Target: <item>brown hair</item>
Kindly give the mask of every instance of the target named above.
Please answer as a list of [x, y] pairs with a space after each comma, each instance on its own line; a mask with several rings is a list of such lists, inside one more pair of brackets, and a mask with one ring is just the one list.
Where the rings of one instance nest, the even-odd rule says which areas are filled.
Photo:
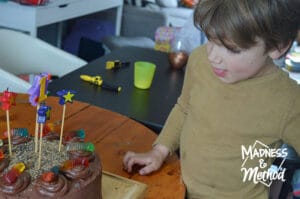
[[194, 20], [195, 26], [202, 30], [209, 39], [220, 41], [226, 48], [231, 49], [238, 47], [244, 49], [252, 47], [256, 42], [256, 37], [260, 38], [265, 42], [266, 52], [275, 49], [289, 45], [296, 37], [300, 24], [300, 0], [199, 0], [194, 13]]

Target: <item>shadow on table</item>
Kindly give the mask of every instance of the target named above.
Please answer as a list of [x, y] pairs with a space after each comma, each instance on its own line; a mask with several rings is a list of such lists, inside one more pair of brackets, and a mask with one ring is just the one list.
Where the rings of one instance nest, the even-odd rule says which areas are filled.
[[[132, 103], [130, 112], [134, 115], [138, 116], [138, 118], [147, 118], [147, 116], [149, 113], [149, 90], [137, 89], [133, 89], [132, 93], [131, 94], [131, 103]], [[144, 125], [153, 131], [157, 134], [159, 134], [162, 128], [156, 125], [154, 125], [150, 123], [144, 122], [137, 120], [136, 121]]]

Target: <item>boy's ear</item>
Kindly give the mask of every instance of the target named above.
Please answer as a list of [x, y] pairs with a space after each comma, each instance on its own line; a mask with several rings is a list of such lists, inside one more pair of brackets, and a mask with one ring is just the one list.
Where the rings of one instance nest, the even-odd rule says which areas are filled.
[[282, 57], [287, 51], [290, 47], [291, 46], [291, 42], [289, 42], [289, 44], [285, 46], [278, 49], [271, 50], [268, 54], [271, 59], [278, 59]]

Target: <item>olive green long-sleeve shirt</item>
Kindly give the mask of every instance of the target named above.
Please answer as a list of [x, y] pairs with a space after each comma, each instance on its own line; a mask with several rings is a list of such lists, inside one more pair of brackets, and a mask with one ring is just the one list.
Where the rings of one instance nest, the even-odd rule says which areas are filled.
[[[271, 74], [242, 81], [232, 84], [227, 84], [218, 79], [213, 72], [207, 57], [205, 46], [196, 49], [190, 56], [186, 71], [182, 93], [167, 120], [161, 133], [155, 142], [167, 146], [172, 152], [180, 147], [182, 176], [187, 188], [189, 198], [211, 199], [255, 199], [268, 199], [268, 186], [260, 182], [255, 183], [252, 178], [244, 180], [245, 173], [241, 172], [241, 168], [251, 168], [259, 167], [260, 171], [266, 171], [275, 157], [271, 155], [259, 156], [250, 159], [242, 158], [242, 146], [248, 150], [250, 145], [254, 148], [277, 149], [284, 142], [293, 146], [296, 150], [300, 152], [300, 88], [295, 81], [289, 79], [288, 74], [279, 69]], [[249, 157], [249, 150], [247, 154], [243, 154]], [[256, 141], [259, 142], [253, 146]]]

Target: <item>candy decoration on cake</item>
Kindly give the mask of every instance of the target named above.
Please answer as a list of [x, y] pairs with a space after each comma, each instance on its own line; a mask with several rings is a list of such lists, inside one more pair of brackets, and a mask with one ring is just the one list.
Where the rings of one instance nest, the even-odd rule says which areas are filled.
[[89, 165], [89, 159], [86, 157], [78, 157], [80, 158], [71, 159], [67, 160], [64, 162], [63, 163], [60, 169], [60, 170], [67, 178], [72, 180], [77, 181], [76, 186], [80, 187], [80, 184], [83, 182], [82, 179], [85, 179], [92, 175], [93, 173], [90, 168]]
[[[8, 128], [0, 132], [0, 171], [0, 198], [71, 198], [78, 199], [85, 198], [101, 199], [101, 173], [102, 169], [100, 159], [94, 154], [95, 146], [91, 143], [70, 145], [71, 151], [66, 151], [66, 147], [62, 147], [62, 152], [58, 154], [56, 153], [58, 142], [58, 133], [55, 140], [50, 140], [43, 134], [54, 133], [54, 125], [58, 125], [60, 121], [47, 125], [46, 122], [50, 116], [51, 107], [47, 106], [45, 102], [46, 96], [47, 77], [43, 80], [37, 81], [39, 85], [32, 89], [31, 103], [37, 107], [36, 114], [36, 118], [28, 123], [31, 128], [10, 128], [8, 122]], [[8, 112], [11, 106], [15, 105], [16, 94], [6, 90], [0, 98], [0, 105], [2, 109]], [[83, 129], [72, 131], [67, 131], [65, 138], [69, 143], [76, 142], [84, 143], [85, 133]], [[75, 92], [65, 90], [59, 103], [71, 102]], [[24, 117], [24, 113], [19, 114], [14, 111], [13, 124], [25, 124], [17, 122]], [[37, 131], [37, 147], [33, 138], [29, 131], [36, 123]], [[12, 154], [8, 154], [8, 142], [10, 142]], [[79, 153], [79, 157], [74, 158], [69, 154], [72, 153]], [[39, 153], [34, 153], [34, 147], [36, 147]], [[60, 165], [54, 167], [49, 170], [53, 165]], [[26, 142], [20, 142], [20, 140], [26, 140]], [[95, 161], [91, 161], [93, 155]], [[23, 109], [25, 112], [29, 109]], [[30, 120], [26, 118], [26, 122]], [[32, 112], [35, 108], [30, 110]]]
[[43, 181], [48, 182], [48, 183], [53, 182], [57, 179], [57, 175], [53, 172], [52, 171], [48, 171], [48, 172], [43, 173], [41, 177]]
[[95, 157], [94, 156], [95, 147], [93, 143], [89, 142], [72, 142], [66, 145], [66, 150], [71, 158], [73, 159], [85, 157], [89, 159], [89, 161], [93, 161]]
[[10, 162], [10, 159], [5, 155], [4, 150], [0, 150], [0, 156], [1, 154], [0, 163], [0, 173], [1, 173], [6, 169]]
[[81, 166], [86, 167], [90, 166], [89, 165], [89, 161], [88, 158], [84, 157], [83, 158], [79, 158], [68, 160], [67, 159], [64, 163], [63, 161], [63, 164], [61, 168], [61, 170], [65, 170], [64, 171], [72, 169], [75, 167]]
[[40, 106], [40, 107], [37, 112], [38, 112], [38, 117], [37, 121], [39, 125], [40, 123], [40, 130], [39, 147], [39, 154], [38, 158], [39, 156], [38, 163], [38, 168], [40, 168], [41, 164], [42, 148], [42, 142], [43, 138], [42, 140], [43, 132], [43, 126], [46, 121], [48, 116], [49, 116], [49, 114], [48, 112], [52, 109], [48, 106], [46, 106], [43, 102]]
[[52, 170], [44, 172], [41, 176], [41, 179], [45, 182], [51, 183], [52, 182], [56, 181], [58, 177], [59, 171], [59, 167], [56, 166], [52, 168], [50, 169]]
[[[10, 131], [11, 141], [12, 145], [16, 145], [18, 144], [25, 143], [31, 140], [29, 136], [29, 133], [27, 128], [12, 128]], [[8, 133], [6, 130], [3, 134], [4, 138], [7, 138], [8, 137]]]
[[66, 148], [67, 151], [78, 151], [76, 150], [85, 151], [93, 152], [95, 151], [95, 147], [93, 143], [89, 142], [76, 142], [72, 143], [69, 143]]
[[2, 147], [0, 150], [0, 172], [1, 174], [3, 170], [8, 166], [10, 161], [9, 158], [5, 155], [5, 151]]
[[[11, 137], [12, 136], [16, 136], [27, 137], [29, 136], [28, 129], [26, 128], [12, 128], [10, 132]], [[8, 132], [6, 132], [8, 131], [4, 132], [4, 137], [8, 137]]]
[[[30, 102], [32, 106], [36, 106], [38, 111], [41, 102], [43, 102], [47, 97], [47, 91], [48, 85], [50, 78], [50, 74], [48, 73], [43, 73], [39, 75], [37, 75], [35, 76], [34, 81], [31, 88], [28, 90], [29, 98], [29, 102]], [[35, 139], [35, 151], [37, 154], [38, 150], [38, 121], [37, 123], [38, 114], [36, 114]]]
[[57, 92], [57, 94], [59, 97], [59, 104], [64, 106], [63, 107], [62, 119], [61, 126], [60, 136], [59, 147], [59, 152], [61, 151], [62, 139], [63, 135], [64, 123], [65, 118], [66, 104], [67, 102], [72, 103], [73, 101], [73, 97], [75, 96], [76, 92], [72, 90], [68, 90], [64, 89], [62, 90]]
[[76, 141], [74, 142], [83, 142], [85, 138], [85, 133], [83, 129], [78, 130], [72, 131], [65, 133], [63, 134], [65, 134], [64, 137], [64, 143], [72, 142]]
[[[55, 125], [57, 125], [57, 124], [49, 122], [48, 122], [44, 125], [43, 132], [43, 138], [49, 141], [54, 140], [59, 140], [59, 134], [54, 131], [55, 129]], [[56, 122], [56, 123], [60, 124], [60, 121]]]
[[7, 131], [8, 136], [9, 152], [10, 157], [12, 154], [11, 138], [10, 127], [9, 110], [11, 106], [16, 105], [15, 100], [17, 94], [12, 92], [9, 92], [8, 89], [4, 91], [2, 96], [0, 98], [2, 104], [1, 108], [6, 111], [6, 115]]
[[7, 183], [11, 184], [15, 183], [18, 177], [22, 174], [25, 169], [25, 166], [23, 162], [15, 164], [3, 177], [4, 179]]
[[49, 133], [54, 131], [54, 124], [52, 123], [48, 123], [44, 125], [43, 134], [43, 136], [47, 135]]
[[40, 194], [40, 195], [45, 196], [52, 198], [58, 198], [65, 195], [68, 191], [69, 190], [68, 183], [66, 179], [63, 175], [59, 175], [59, 167], [57, 166], [55, 166], [49, 171], [44, 172], [37, 180], [35, 184], [36, 191]]
[[11, 169], [9, 169], [3, 176], [2, 174], [2, 178], [0, 181], [0, 191], [9, 195], [12, 195], [17, 194], [27, 188], [28, 185], [30, 184], [31, 178], [29, 174], [30, 173], [25, 172], [25, 164], [21, 162], [14, 164]]
[[4, 159], [5, 157], [4, 152], [3, 154], [3, 150], [0, 150], [0, 161]]

